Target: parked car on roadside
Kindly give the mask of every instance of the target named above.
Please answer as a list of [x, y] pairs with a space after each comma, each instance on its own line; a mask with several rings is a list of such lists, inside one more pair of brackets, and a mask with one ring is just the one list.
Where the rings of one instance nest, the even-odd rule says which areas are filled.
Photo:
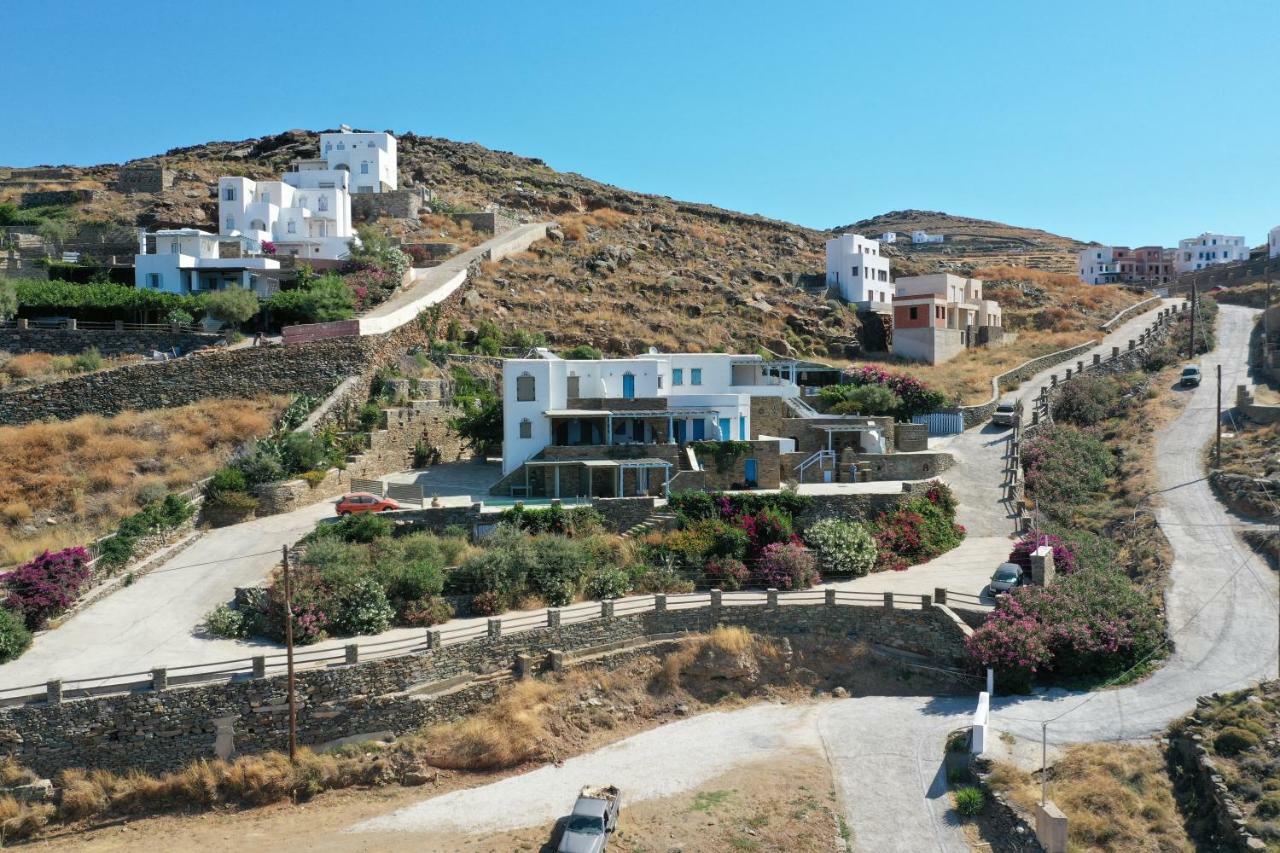
[[999, 401], [992, 415], [991, 421], [995, 424], [1006, 426], [1014, 426], [1020, 417], [1019, 403], [1011, 397], [1003, 400]]
[[988, 587], [991, 594], [995, 595], [1006, 592], [1022, 584], [1024, 580], [1024, 573], [1021, 565], [1006, 562], [1000, 565], [996, 570], [992, 577]]
[[1200, 367], [1193, 365], [1186, 365], [1181, 372], [1180, 385], [1184, 387], [1199, 387], [1202, 377]]
[[620, 790], [614, 786], [584, 786], [581, 790], [571, 813], [568, 817], [557, 848], [557, 853], [602, 853], [607, 849], [608, 837], [616, 829], [620, 807]]
[[336, 513], [340, 516], [369, 512], [382, 512], [398, 510], [402, 507], [393, 499], [381, 497], [365, 492], [347, 493], [337, 502]]

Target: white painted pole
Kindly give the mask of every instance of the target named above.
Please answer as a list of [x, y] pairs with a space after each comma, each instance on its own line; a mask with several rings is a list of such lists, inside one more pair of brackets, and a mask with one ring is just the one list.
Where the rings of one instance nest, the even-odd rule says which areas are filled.
[[987, 692], [990, 697], [994, 697], [994, 669], [989, 667], [986, 673], [986, 680]]
[[1041, 805], [1044, 806], [1047, 802], [1047, 721], [1042, 724], [1042, 766], [1041, 770], [1042, 780], [1042, 792]]

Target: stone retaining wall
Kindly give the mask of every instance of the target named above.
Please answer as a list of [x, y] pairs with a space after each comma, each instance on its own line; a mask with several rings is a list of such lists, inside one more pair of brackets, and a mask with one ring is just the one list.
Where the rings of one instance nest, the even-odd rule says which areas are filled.
[[1095, 347], [1098, 341], [1091, 341], [1080, 345], [1052, 353], [1027, 361], [1008, 371], [997, 375], [993, 380], [993, 395], [986, 403], [943, 411], [949, 413], [961, 413], [965, 430], [989, 420], [997, 405], [1001, 394], [1007, 389], [1015, 387], [1045, 369], [1073, 358]]
[[69, 205], [85, 202], [92, 202], [100, 196], [100, 192], [89, 189], [68, 189], [64, 190], [51, 190], [23, 192], [20, 197], [20, 207], [24, 208]]
[[1199, 816], [1208, 823], [1218, 845], [1216, 850], [1261, 851], [1267, 849], [1267, 845], [1247, 830], [1243, 811], [1230, 792], [1204, 743], [1204, 737], [1193, 717], [1182, 733], [1171, 738], [1168, 744], [1168, 753], [1173, 762], [1179, 766], [1195, 792]]
[[916, 497], [923, 497], [932, 484], [928, 481], [904, 483], [901, 492], [866, 494], [830, 494], [809, 496], [810, 504], [796, 518], [797, 525], [802, 529], [823, 518], [833, 517], [862, 522], [873, 521], [879, 514], [896, 510], [900, 505]]
[[[297, 675], [299, 741], [304, 744], [321, 744], [356, 734], [380, 731], [405, 732], [466, 714], [488, 701], [496, 688], [486, 685], [433, 696], [405, 692], [462, 675], [510, 669], [517, 654], [526, 654], [543, 667], [552, 649], [567, 652], [685, 631], [703, 632], [718, 624], [739, 625], [770, 635], [830, 633], [928, 656], [936, 665], [965, 667], [962, 637], [954, 624], [939, 608], [909, 609], [814, 604], [779, 607], [707, 607], [629, 615], [537, 629], [506, 636], [486, 636], [455, 645], [387, 659], [302, 671]], [[285, 676], [279, 676], [57, 703], [47, 701], [0, 710], [0, 751], [45, 776], [67, 767], [96, 767], [120, 771], [135, 768], [153, 771], [173, 770], [194, 759], [279, 749], [286, 743], [288, 714]]]
[[146, 331], [15, 329], [0, 329], [0, 351], [12, 353], [36, 352], [57, 355], [77, 355], [95, 347], [104, 357], [131, 355], [148, 355], [153, 351], [168, 351], [175, 347], [184, 353], [212, 345], [220, 336], [190, 332]]

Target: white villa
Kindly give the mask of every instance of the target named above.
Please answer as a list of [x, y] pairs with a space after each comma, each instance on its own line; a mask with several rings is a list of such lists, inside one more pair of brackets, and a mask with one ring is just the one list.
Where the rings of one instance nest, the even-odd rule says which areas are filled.
[[799, 397], [800, 389], [790, 376], [772, 375], [772, 370], [795, 371], [795, 363], [784, 361], [778, 369], [758, 355], [653, 353], [631, 358], [568, 361], [542, 349], [541, 358], [504, 360], [503, 391], [504, 418], [503, 473], [511, 473], [549, 445], [681, 444], [701, 440], [746, 441], [752, 437], [751, 404], [752, 396]]
[[828, 287], [839, 292], [840, 299], [866, 308], [888, 310], [893, 298], [893, 286], [890, 275], [890, 260], [880, 254], [880, 243], [857, 234], [843, 233], [827, 241], [826, 246], [827, 265], [826, 278]]
[[1268, 255], [1271, 259], [1280, 257], [1280, 225], [1270, 230], [1268, 237]]
[[1205, 232], [1198, 236], [1180, 240], [1174, 261], [1174, 272], [1178, 274], [1205, 268], [1217, 264], [1248, 260], [1249, 249], [1243, 236], [1235, 235], [1227, 235]]
[[897, 240], [897, 233], [892, 231], [888, 232], [884, 232], [880, 237], [880, 242], [884, 244], [894, 244]]
[[[270, 296], [278, 287], [277, 278], [269, 273], [280, 268], [280, 263], [272, 258], [247, 256], [251, 248], [249, 239], [242, 237], [222, 237], [194, 228], [160, 230], [151, 235], [139, 230], [139, 250], [135, 258], [135, 286], [140, 289], [147, 289], [176, 294], [189, 294], [224, 289], [237, 286], [248, 289], [263, 297]], [[149, 247], [147, 238], [153, 238], [153, 244]]]
[[912, 232], [912, 240], [913, 244], [922, 244], [943, 243], [945, 239], [945, 235], [931, 235], [922, 230], [916, 230]]
[[353, 193], [378, 193], [396, 190], [398, 186], [397, 142], [393, 134], [382, 132], [353, 132], [347, 125], [342, 125], [339, 132], [322, 133], [320, 137], [321, 157], [329, 169], [346, 170], [351, 176], [350, 186]]

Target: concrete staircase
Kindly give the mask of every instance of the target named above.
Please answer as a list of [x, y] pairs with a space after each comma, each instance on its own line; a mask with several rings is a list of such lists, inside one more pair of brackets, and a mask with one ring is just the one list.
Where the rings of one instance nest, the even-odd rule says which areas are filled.
[[639, 538], [653, 531], [674, 529], [678, 523], [677, 517], [674, 513], [662, 512], [657, 512], [650, 515], [643, 521], [633, 526], [620, 535], [625, 538]]

